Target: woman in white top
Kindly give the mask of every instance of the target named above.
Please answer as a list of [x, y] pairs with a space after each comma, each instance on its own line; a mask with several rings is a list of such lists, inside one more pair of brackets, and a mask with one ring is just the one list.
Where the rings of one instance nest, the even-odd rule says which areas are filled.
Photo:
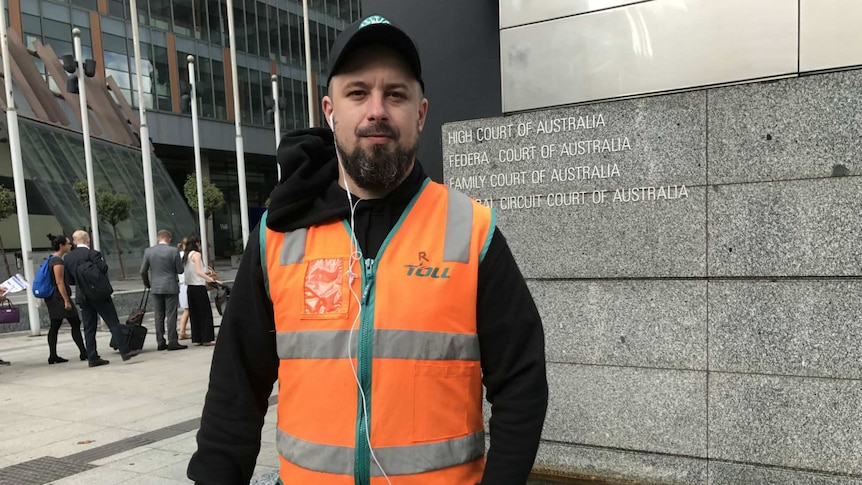
[[206, 273], [201, 260], [201, 242], [199, 236], [193, 236], [188, 238], [184, 254], [182, 259], [184, 267], [184, 279], [187, 286], [187, 294], [189, 311], [192, 330], [192, 342], [196, 345], [214, 345], [215, 341], [214, 324], [210, 302], [205, 285], [209, 282], [215, 282], [213, 278]]
[[[178, 339], [182, 340], [187, 340], [189, 337], [186, 331], [189, 318], [189, 310], [187, 292], [187, 286], [184, 279], [184, 274], [179, 274], [178, 277], [180, 290], [179, 297], [179, 308], [182, 309], [182, 313], [179, 324], [180, 326]], [[188, 238], [183, 238], [178, 244], [177, 246], [180, 251], [180, 258], [184, 258], [186, 244]]]

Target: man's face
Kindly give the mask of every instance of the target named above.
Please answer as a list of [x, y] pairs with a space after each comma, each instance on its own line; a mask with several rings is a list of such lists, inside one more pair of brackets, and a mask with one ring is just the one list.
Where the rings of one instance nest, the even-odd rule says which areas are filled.
[[427, 102], [418, 83], [403, 60], [391, 49], [381, 46], [367, 46], [355, 51], [331, 82], [329, 95], [323, 98], [323, 109], [328, 120], [331, 114], [335, 125], [336, 147], [346, 172], [355, 183], [365, 190], [385, 193], [396, 187], [412, 168], [418, 146], [419, 134], [423, 128], [427, 111]]

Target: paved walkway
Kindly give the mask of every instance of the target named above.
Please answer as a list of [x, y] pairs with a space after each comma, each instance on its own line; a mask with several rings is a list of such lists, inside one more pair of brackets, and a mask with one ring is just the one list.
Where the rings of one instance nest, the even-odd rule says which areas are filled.
[[[28, 332], [0, 334], [0, 358], [13, 363], [0, 369], [0, 485], [102, 485], [122, 484], [169, 485], [190, 484], [185, 472], [190, 457], [196, 448], [195, 438], [207, 386], [213, 347], [190, 347], [181, 351], [157, 351], [151, 311], [143, 321], [149, 330], [143, 353], [125, 363], [109, 346], [110, 333], [100, 331], [97, 337], [99, 350], [103, 358], [110, 360], [110, 365], [92, 368], [77, 359], [78, 351], [71, 339], [68, 325], [64, 325], [59, 336], [58, 353], [71, 361], [49, 366], [46, 330], [40, 337], [30, 337]], [[278, 465], [275, 443], [275, 408], [267, 414], [256, 474], [265, 476], [267, 484]], [[139, 282], [122, 282], [118, 290], [140, 286]], [[221, 279], [227, 281], [234, 275], [220, 272]], [[213, 308], [217, 326], [221, 319]]]

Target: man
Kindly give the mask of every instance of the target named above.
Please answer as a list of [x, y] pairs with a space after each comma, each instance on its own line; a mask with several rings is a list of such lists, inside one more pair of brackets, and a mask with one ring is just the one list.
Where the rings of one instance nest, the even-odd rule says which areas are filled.
[[[535, 304], [501, 233], [495, 227], [491, 210], [427, 178], [414, 158], [427, 111], [419, 57], [411, 38], [387, 20], [373, 15], [347, 28], [334, 42], [330, 58], [329, 94], [323, 100], [323, 111], [333, 130], [311, 129], [284, 137], [277, 152], [284, 179], [273, 192], [265, 219], [249, 240], [233, 289], [232, 304], [223, 319], [197, 442], [187, 476], [202, 485], [249, 483], [260, 447], [261, 430], [273, 382], [279, 378], [277, 448], [281, 457], [280, 478], [283, 484], [351, 484], [392, 483], [459, 485], [524, 485], [535, 459], [547, 405], [543, 328]], [[483, 382], [491, 406], [490, 447], [486, 457], [481, 403]]]
[[64, 257], [65, 277], [70, 285], [76, 286], [76, 301], [81, 311], [84, 330], [85, 343], [90, 368], [109, 364], [109, 361], [101, 358], [97, 350], [96, 334], [99, 315], [105, 321], [121, 354], [122, 360], [126, 361], [139, 354], [141, 350], [130, 350], [127, 339], [122, 333], [118, 316], [111, 295], [100, 297], [87, 297], [84, 283], [78, 280], [78, 266], [89, 263], [94, 265], [102, 273], [106, 285], [110, 286], [107, 275], [108, 267], [102, 257], [101, 253], [90, 248], [90, 237], [86, 231], [78, 230], [73, 233], [73, 241], [76, 247]]
[[[140, 272], [145, 288], [150, 289], [154, 302], [154, 312], [156, 335], [159, 351], [166, 350], [172, 351], [186, 349], [186, 345], [178, 344], [177, 320], [179, 293], [178, 275], [184, 272], [178, 249], [170, 245], [172, 234], [166, 230], [160, 230], [157, 234], [158, 244], [145, 250]], [[167, 322], [168, 338], [165, 341], [165, 326]], [[152, 279], [149, 278], [152, 271]]]

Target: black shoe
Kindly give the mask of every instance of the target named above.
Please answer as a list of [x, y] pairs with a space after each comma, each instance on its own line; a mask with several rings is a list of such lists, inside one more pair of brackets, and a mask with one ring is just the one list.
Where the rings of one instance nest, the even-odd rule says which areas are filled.
[[86, 353], [81, 353], [79, 357], [80, 359], [80, 361], [85, 361], [89, 358], [88, 357]]
[[57, 363], [64, 363], [69, 361], [59, 356], [52, 356], [54, 357], [49, 357], [48, 361], [49, 365]]
[[121, 355], [123, 361], [127, 361], [133, 357], [138, 356], [141, 352], [141, 350], [130, 350], [129, 352], [125, 354], [121, 354]]
[[0, 366], [10, 366], [11, 364], [11, 362], [0, 359]]
[[168, 351], [187, 349], [188, 347], [189, 346], [177, 343], [169, 346], [167, 348]]
[[89, 362], [89, 367], [94, 367], [101, 366], [109, 364], [109, 361], [104, 359], [99, 358], [98, 360], [92, 361]]
[[169, 350], [169, 348], [167, 344], [158, 344], [157, 350], [160, 351]]

